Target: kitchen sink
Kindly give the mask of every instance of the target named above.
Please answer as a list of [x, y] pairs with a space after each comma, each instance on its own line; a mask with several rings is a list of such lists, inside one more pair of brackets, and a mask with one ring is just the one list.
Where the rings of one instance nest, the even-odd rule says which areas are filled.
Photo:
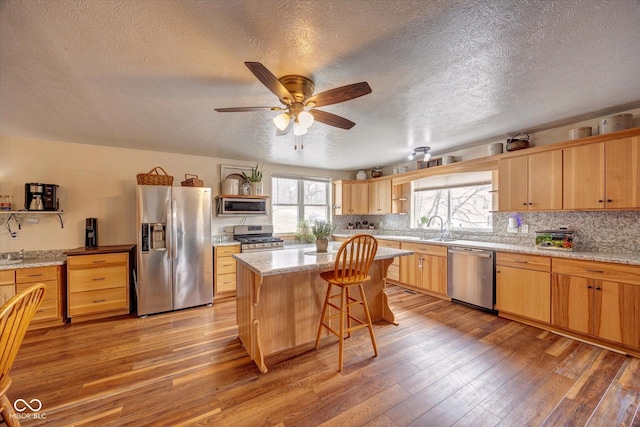
[[15, 259], [17, 260], [9, 259], [0, 259], [0, 266], [3, 265], [10, 265], [22, 263], [23, 260], [21, 259]]
[[456, 239], [450, 238], [432, 238], [428, 239], [422, 239], [422, 240], [434, 242], [452, 242], [456, 241]]

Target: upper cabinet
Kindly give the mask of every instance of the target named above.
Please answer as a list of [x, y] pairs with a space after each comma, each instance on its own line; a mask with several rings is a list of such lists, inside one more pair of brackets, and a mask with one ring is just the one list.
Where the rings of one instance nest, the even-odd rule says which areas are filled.
[[575, 210], [586, 209], [627, 209], [640, 207], [640, 137], [633, 136], [595, 143], [565, 148], [563, 166], [564, 174], [563, 197], [563, 208]]
[[369, 190], [367, 181], [335, 181], [333, 184], [334, 188], [333, 195], [334, 201], [333, 202], [334, 215], [360, 215], [369, 213], [369, 205], [368, 198]]
[[392, 213], [392, 183], [390, 179], [385, 179], [383, 180], [370, 181], [368, 185], [368, 194], [369, 214], [388, 214]]
[[499, 211], [534, 210], [562, 210], [562, 164], [563, 154], [561, 149], [502, 159], [499, 164]]

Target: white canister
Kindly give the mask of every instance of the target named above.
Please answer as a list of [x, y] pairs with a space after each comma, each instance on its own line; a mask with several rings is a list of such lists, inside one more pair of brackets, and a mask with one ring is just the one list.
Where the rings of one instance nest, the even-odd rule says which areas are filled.
[[224, 179], [222, 183], [222, 187], [221, 191], [223, 195], [238, 195], [238, 180], [236, 179], [226, 178], [228, 179]]
[[633, 114], [620, 114], [607, 117], [601, 120], [600, 125], [600, 134], [604, 134], [623, 130], [631, 128], [633, 125]]
[[503, 144], [501, 143], [493, 143], [488, 146], [488, 152], [490, 156], [501, 154], [503, 153]]
[[450, 164], [455, 162], [455, 160], [454, 156], [443, 156], [442, 159], [442, 164], [445, 165]]
[[366, 180], [367, 178], [367, 173], [363, 170], [359, 170], [356, 175], [356, 179], [359, 180]]

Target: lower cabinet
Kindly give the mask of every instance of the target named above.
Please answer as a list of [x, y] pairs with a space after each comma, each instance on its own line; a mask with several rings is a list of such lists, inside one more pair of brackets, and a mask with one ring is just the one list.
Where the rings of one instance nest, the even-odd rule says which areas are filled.
[[442, 245], [433, 245], [417, 243], [409, 243], [401, 242], [401, 248], [415, 252], [409, 256], [404, 256], [400, 258], [400, 283], [419, 289], [438, 296], [447, 297], [447, 247]]
[[63, 307], [64, 297], [63, 283], [63, 266], [45, 266], [41, 267], [24, 268], [13, 270], [6, 270], [0, 271], [0, 302], [3, 304], [15, 295], [27, 289], [37, 283], [44, 283], [46, 287], [43, 299], [30, 324], [28, 329], [35, 329], [63, 324], [65, 320]]
[[640, 351], [640, 267], [626, 265], [563, 259], [553, 259], [552, 296], [552, 324], [560, 328], [619, 344], [635, 349]]
[[68, 285], [68, 316], [72, 322], [96, 319], [126, 314], [130, 313], [129, 288], [129, 252], [121, 252], [119, 253], [104, 253], [88, 255], [69, 255], [67, 259]]
[[[399, 257], [395, 257], [392, 264], [388, 267], [386, 280], [395, 283], [399, 283], [400, 279], [400, 264]], [[400, 242], [388, 240], [378, 239], [378, 245], [381, 247], [385, 247], [399, 249], [401, 244]]]
[[218, 297], [235, 296], [236, 292], [236, 261], [233, 257], [233, 254], [240, 252], [240, 245], [231, 245], [227, 246], [218, 246], [214, 247], [214, 296]]
[[524, 317], [545, 323], [551, 323], [551, 261], [550, 257], [512, 253], [497, 252], [496, 257], [496, 308], [501, 315], [512, 315]]

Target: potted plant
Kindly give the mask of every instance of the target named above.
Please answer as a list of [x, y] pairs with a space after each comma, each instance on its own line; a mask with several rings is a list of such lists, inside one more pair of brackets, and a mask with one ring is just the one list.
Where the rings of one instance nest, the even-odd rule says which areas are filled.
[[420, 227], [424, 229], [428, 228], [427, 227], [428, 221], [429, 223], [429, 218], [426, 216], [422, 216], [420, 219]]
[[256, 163], [256, 167], [251, 167], [251, 173], [249, 174], [242, 172], [242, 175], [247, 182], [251, 185], [252, 191], [252, 195], [263, 195], [262, 181], [263, 173], [262, 169], [262, 165]]
[[313, 225], [311, 230], [316, 239], [316, 249], [318, 253], [323, 253], [327, 252], [328, 244], [328, 239], [332, 234], [335, 230], [337, 226], [329, 222], [322, 220], [316, 220]]

